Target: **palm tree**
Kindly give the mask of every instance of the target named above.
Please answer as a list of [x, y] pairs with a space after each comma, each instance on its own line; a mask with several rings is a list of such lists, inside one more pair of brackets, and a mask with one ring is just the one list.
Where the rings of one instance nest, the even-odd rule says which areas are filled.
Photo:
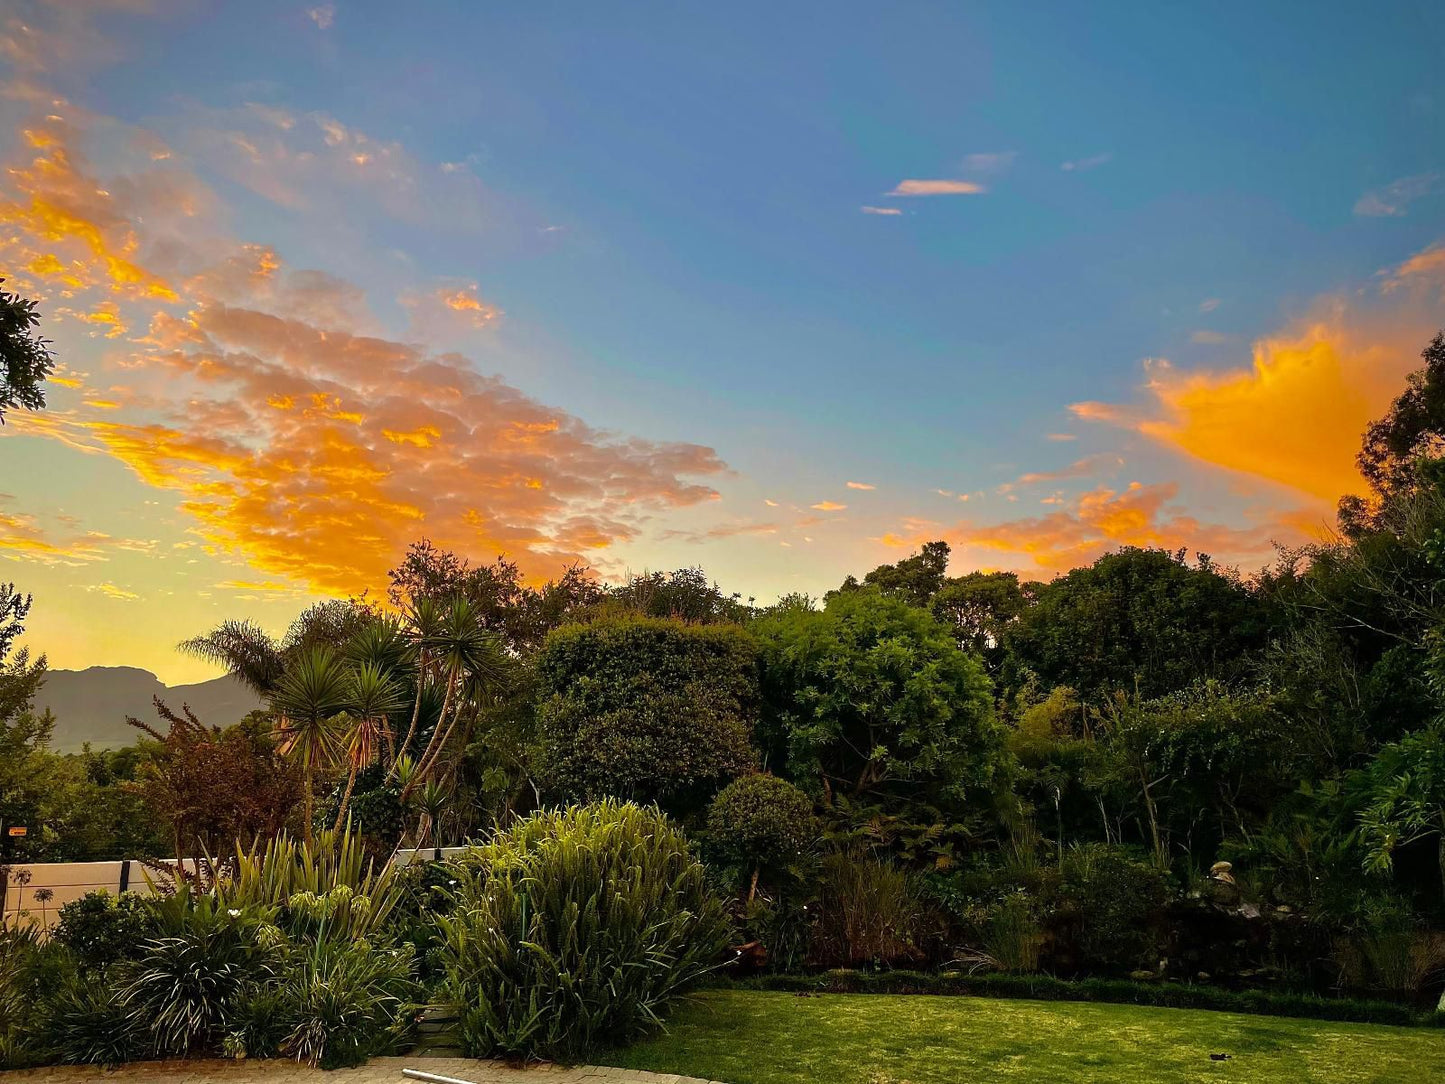
[[[496, 691], [507, 677], [510, 661], [498, 638], [481, 626], [475, 609], [465, 597], [459, 597], [452, 600], [443, 616], [440, 628], [432, 638], [431, 653], [438, 675], [445, 683], [445, 697], [440, 717], [428, 743], [419, 760], [413, 787], [432, 771], [464, 711], [469, 707], [474, 711], [481, 700]], [[403, 789], [403, 799], [409, 796], [409, 789]]]
[[209, 632], [183, 641], [177, 647], [181, 652], [224, 667], [230, 675], [235, 676], [261, 696], [271, 696], [286, 669], [281, 646], [258, 625], [248, 620], [228, 620], [222, 622]]
[[[410, 679], [411, 647], [400, 624], [395, 618], [385, 617], [371, 622], [356, 634], [347, 645], [344, 654], [359, 676], [366, 667], [371, 666], [394, 681], [398, 693], [406, 701], [406, 686]], [[396, 747], [396, 733], [390, 722], [406, 703], [386, 710], [386, 724], [381, 730], [388, 766], [394, 765], [398, 754]]]
[[314, 800], [314, 777], [318, 769], [325, 770], [337, 762], [340, 743], [336, 718], [352, 704], [353, 680], [342, 659], [329, 647], [312, 647], [299, 654], [285, 670], [271, 695], [271, 706], [277, 717], [277, 736], [281, 753], [299, 760], [303, 770], [305, 806], [304, 838], [311, 843]]
[[431, 667], [432, 647], [443, 625], [443, 611], [433, 598], [423, 597], [414, 601], [407, 616], [406, 634], [410, 638], [412, 650], [416, 660], [416, 695], [409, 729], [399, 747], [387, 776], [388, 781], [395, 775], [401, 759], [409, 755], [410, 745], [416, 734], [422, 709], [424, 696]]
[[349, 763], [348, 781], [340, 801], [333, 830], [341, 831], [358, 772], [375, 761], [379, 745], [383, 743], [389, 748], [394, 744], [390, 717], [404, 709], [407, 699], [403, 685], [375, 662], [365, 662], [352, 672], [350, 702], [347, 711], [350, 721], [344, 740], [346, 756]]

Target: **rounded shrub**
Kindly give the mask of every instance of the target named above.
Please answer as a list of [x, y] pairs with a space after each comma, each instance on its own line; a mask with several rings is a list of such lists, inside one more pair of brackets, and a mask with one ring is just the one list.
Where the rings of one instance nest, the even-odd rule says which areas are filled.
[[791, 783], [768, 774], [752, 774], [734, 781], [720, 792], [711, 804], [707, 821], [709, 848], [717, 864], [733, 867], [746, 874], [771, 873], [784, 868], [795, 861], [819, 839], [820, 830], [811, 799]]
[[122, 959], [132, 958], [151, 931], [151, 922], [141, 897], [128, 892], [116, 897], [105, 891], [94, 891], [64, 905], [60, 911], [58, 924], [52, 934], [53, 939], [73, 952], [80, 967], [87, 971], [99, 971]]
[[463, 1047], [468, 1056], [509, 1056], [574, 1061], [602, 1043], [625, 1042], [658, 1024], [669, 998], [715, 965], [731, 933], [722, 903], [709, 891], [705, 869], [691, 854], [683, 834], [658, 810], [611, 801], [540, 813], [499, 832], [458, 859], [450, 913], [438, 918], [442, 936], [443, 998], [457, 1010]]

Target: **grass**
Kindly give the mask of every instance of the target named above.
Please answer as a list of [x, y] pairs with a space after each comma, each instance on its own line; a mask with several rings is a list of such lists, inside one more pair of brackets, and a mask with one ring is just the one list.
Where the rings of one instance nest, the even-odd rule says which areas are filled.
[[[996, 1080], [1019, 1084], [1188, 1084], [1223, 1081], [1277, 1084], [1402, 1084], [1445, 1079], [1445, 1037], [1440, 1031], [1126, 1005], [1043, 1002], [910, 995], [798, 994], [746, 991], [711, 991], [697, 995], [675, 1013], [665, 1034], [602, 1057], [603, 1064], [745, 1084], [965, 1084]], [[1230, 1060], [1211, 1061], [1211, 1053], [1228, 1053]]]

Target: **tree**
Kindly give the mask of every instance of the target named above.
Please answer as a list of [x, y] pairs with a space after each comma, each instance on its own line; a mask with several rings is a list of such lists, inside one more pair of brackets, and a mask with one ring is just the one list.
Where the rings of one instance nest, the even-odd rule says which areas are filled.
[[297, 771], [276, 753], [264, 716], [257, 714], [226, 730], [204, 725], [186, 707], [176, 714], [157, 698], [155, 707], [165, 730], [132, 717], [126, 721], [155, 741], [130, 787], [169, 830], [176, 859], [198, 861], [228, 853], [237, 842], [276, 835], [291, 818], [302, 789]]
[[715, 797], [709, 809], [707, 825], [709, 850], [715, 860], [739, 870], [750, 882], [745, 900], [750, 903], [755, 897], [759, 880], [764, 872], [772, 875], [798, 863], [799, 856], [816, 844], [821, 831], [810, 797], [787, 781], [765, 773], [754, 773], [734, 780]]
[[545, 791], [568, 802], [609, 798], [659, 803], [674, 813], [696, 812], [724, 783], [755, 766], [749, 738], [758, 707], [757, 644], [743, 628], [721, 624], [691, 625], [675, 620], [622, 616], [559, 629], [549, 635], [537, 657], [539, 776]]
[[44, 383], [53, 368], [53, 358], [48, 342], [36, 333], [40, 318], [34, 302], [0, 288], [0, 425], [4, 422], [5, 411], [16, 408], [39, 410], [45, 406]]
[[1361, 835], [1366, 849], [1366, 868], [1382, 872], [1391, 870], [1396, 849], [1411, 843], [1432, 838], [1436, 843], [1440, 878], [1445, 889], [1445, 731], [1438, 726], [1421, 730], [1383, 748], [1358, 778], [1366, 801], [1360, 814]]
[[307, 843], [311, 843], [316, 773], [330, 770], [339, 760], [341, 741], [338, 717], [351, 705], [352, 683], [342, 658], [327, 646], [308, 648], [283, 674], [272, 693], [271, 706], [276, 715], [278, 748], [281, 753], [300, 764], [303, 781], [304, 815], [303, 832]]
[[467, 599], [483, 629], [499, 637], [508, 651], [517, 655], [535, 650], [548, 631], [601, 598], [601, 588], [583, 566], [568, 567], [559, 579], [546, 581], [540, 588], [526, 585], [520, 566], [501, 555], [490, 564], [474, 566], [465, 558], [443, 549], [424, 539], [410, 546], [401, 564], [389, 572], [388, 600], [400, 611], [412, 611], [424, 599], [440, 606], [459, 596]]
[[349, 770], [347, 782], [339, 804], [333, 830], [339, 832], [343, 826], [358, 772], [374, 763], [382, 747], [390, 749], [394, 746], [390, 718], [405, 707], [407, 700], [404, 687], [377, 661], [367, 661], [356, 667], [352, 674], [345, 732], [342, 739]]
[[464, 746], [466, 731], [483, 704], [501, 690], [509, 676], [510, 662], [499, 637], [485, 629], [479, 621], [477, 611], [465, 596], [457, 596], [449, 602], [430, 641], [430, 657], [436, 677], [445, 690], [440, 717], [425, 748], [418, 759], [414, 777], [403, 789], [404, 800], [418, 784], [430, 779], [460, 720], [467, 719], [461, 737]]
[[882, 565], [867, 573], [861, 585], [850, 575], [839, 590], [847, 592], [873, 586], [885, 596], [899, 599], [913, 606], [927, 608], [945, 582], [951, 549], [948, 543], [940, 540], [924, 544], [919, 552], [892, 565]]
[[961, 645], [987, 659], [997, 659], [1007, 628], [1024, 613], [1031, 600], [1033, 585], [1023, 586], [1014, 572], [974, 572], [963, 576], [948, 578], [930, 599], [929, 607], [934, 614], [954, 625]]
[[1090, 700], [1122, 690], [1148, 700], [1182, 688], [1200, 679], [1230, 677], [1239, 669], [1246, 652], [1263, 646], [1268, 629], [1265, 608], [1234, 574], [1217, 568], [1202, 554], [1191, 568], [1183, 550], [1172, 553], [1156, 549], [1124, 548], [1038, 588], [1036, 602], [1005, 628], [1006, 667], [1011, 683], [1021, 686], [1031, 672], [1044, 688], [1068, 685]]
[[593, 608], [603, 614], [628, 613], [657, 618], [673, 618], [694, 623], [743, 622], [752, 614], [751, 600], [745, 604], [738, 593], [726, 594], [697, 566], [667, 573], [655, 572], [630, 576], [625, 584], [605, 590]]
[[285, 660], [280, 645], [258, 625], [248, 620], [226, 620], [208, 632], [182, 641], [177, 647], [181, 652], [225, 668], [228, 674], [237, 678], [258, 694], [268, 696], [274, 692], [285, 668]]
[[[1378, 499], [1383, 500], [1414, 485], [1416, 464], [1420, 459], [1438, 457], [1445, 448], [1445, 332], [1439, 332], [1420, 354], [1425, 365], [1408, 376], [1406, 389], [1395, 399], [1387, 413], [1367, 428], [1357, 460], [1358, 467]], [[1357, 525], [1368, 518], [1368, 506], [1357, 498], [1347, 498], [1341, 501], [1342, 520], [1348, 525]]]
[[912, 800], [940, 794], [956, 802], [991, 781], [1001, 749], [1001, 736], [993, 717], [991, 684], [978, 661], [960, 650], [949, 627], [927, 612], [871, 589], [833, 594], [822, 611], [795, 610], [761, 619], [754, 627], [765, 644], [764, 685], [769, 705], [760, 731], [768, 765], [831, 805], [835, 795]]

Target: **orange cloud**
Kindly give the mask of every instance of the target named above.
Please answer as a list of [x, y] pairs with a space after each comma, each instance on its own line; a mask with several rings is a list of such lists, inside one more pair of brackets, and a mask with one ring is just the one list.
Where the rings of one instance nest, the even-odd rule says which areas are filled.
[[986, 191], [985, 187], [974, 182], [952, 179], [907, 179], [901, 181], [886, 195], [908, 197], [917, 196], [962, 195], [982, 194]]
[[[173, 492], [212, 555], [235, 555], [272, 579], [235, 580], [251, 585], [282, 580], [340, 594], [378, 585], [409, 543], [421, 536], [481, 557], [506, 552], [539, 576], [638, 536], [653, 517], [718, 496], [706, 480], [727, 468], [709, 447], [610, 434], [531, 398], [499, 377], [481, 375], [467, 357], [385, 337], [356, 285], [320, 272], [289, 271], [273, 248], [216, 239], [190, 247], [167, 240], [169, 298], [150, 289], [161, 280], [140, 261], [152, 240], [147, 189], [126, 176], [105, 179], [89, 174], [73, 145], [83, 133], [53, 122], [43, 160], [0, 181], [3, 254], [40, 251], [64, 225], [57, 275], [78, 265], [84, 273], [75, 312], [96, 326], [146, 329], [119, 339], [102, 364], [127, 371], [125, 395], [91, 397], [78, 408], [15, 416], [3, 433], [47, 437], [86, 453], [113, 457], [148, 485]], [[99, 543], [52, 544], [26, 521], [10, 517], [0, 547], [67, 560], [99, 551]], [[469, 286], [430, 293], [436, 308], [479, 324], [500, 315]], [[351, 151], [380, 146], [325, 118], [308, 118], [323, 144]], [[199, 182], [171, 165], [172, 186], [202, 192]], [[108, 256], [130, 261], [137, 274], [117, 277]], [[254, 120], [283, 133], [290, 118], [279, 115]], [[51, 206], [66, 210], [60, 219], [32, 211]]]
[[876, 485], [872, 484], [854, 481], [847, 481], [846, 488], [863, 491], [871, 491], [876, 489]]
[[494, 306], [484, 302], [477, 296], [477, 286], [473, 284], [454, 291], [443, 290], [439, 292], [440, 299], [446, 307], [465, 316], [474, 327], [484, 327], [494, 323], [502, 314], [501, 310]]
[[931, 538], [944, 537], [956, 548], [964, 563], [1054, 574], [1088, 563], [1120, 546], [1189, 547], [1236, 564], [1263, 564], [1272, 552], [1272, 539], [1292, 530], [1283, 523], [1241, 528], [1204, 523], [1171, 507], [1179, 492], [1176, 483], [1146, 485], [1131, 483], [1124, 491], [1101, 487], [1080, 495], [1062, 511], [990, 525], [963, 523], [947, 529], [935, 524], [908, 524], [903, 533], [884, 536], [892, 544], [915, 546]]
[[26, 166], [9, 171], [13, 194], [0, 200], [0, 224], [10, 229], [0, 232], [0, 256], [6, 265], [22, 268], [39, 279], [63, 286], [69, 292], [87, 287], [105, 285], [116, 295], [176, 301], [176, 293], [162, 278], [136, 263], [139, 245], [134, 230], [115, 205], [112, 193], [86, 176], [84, 161], [77, 162], [68, 145], [72, 134], [59, 117], [49, 117], [44, 128], [29, 132], [29, 144], [41, 152]]
[[1223, 370], [1180, 370], [1161, 360], [1146, 362], [1148, 400], [1141, 407], [1082, 401], [1069, 408], [1079, 418], [1132, 429], [1201, 462], [1281, 485], [1329, 503], [1364, 486], [1353, 463], [1365, 428], [1403, 388], [1406, 375], [1419, 365], [1419, 353], [1441, 321], [1441, 286], [1445, 281], [1445, 247], [1437, 246], [1421, 252], [1385, 275], [1378, 289], [1320, 301], [1311, 317], [1280, 333], [1256, 341], [1249, 366]]
[[826, 512], [832, 512], [845, 510], [847, 505], [829, 500], [825, 500], [809, 506], [813, 509]]

